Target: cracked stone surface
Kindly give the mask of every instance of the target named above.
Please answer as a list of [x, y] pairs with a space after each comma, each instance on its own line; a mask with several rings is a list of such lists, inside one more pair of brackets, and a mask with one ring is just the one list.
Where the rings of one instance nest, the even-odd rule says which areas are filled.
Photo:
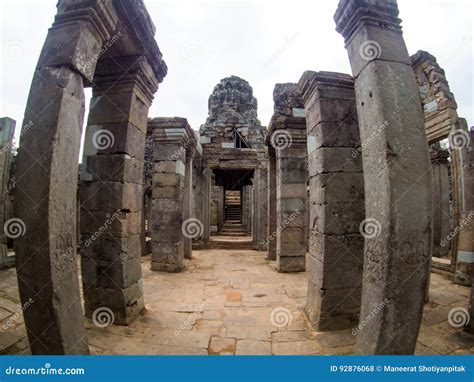
[[[110, 326], [103, 328], [96, 327], [89, 319], [85, 320], [91, 354], [199, 355], [288, 354], [314, 355], [351, 354], [355, 343], [355, 337], [350, 329], [330, 332], [315, 332], [302, 313], [306, 298], [307, 273], [281, 274], [276, 271], [273, 262], [265, 260], [266, 253], [248, 250], [208, 250], [193, 252], [193, 261], [186, 260], [186, 270], [178, 274], [172, 274], [149, 271], [149, 257], [142, 258], [146, 313], [129, 326]], [[437, 274], [431, 274], [430, 302], [425, 305], [423, 321], [416, 349], [416, 354], [472, 354], [474, 350], [474, 336], [449, 325], [448, 314], [451, 309], [468, 306], [469, 288], [453, 284], [449, 279]], [[29, 347], [20, 306], [15, 269], [0, 271], [0, 354], [29, 354]]]

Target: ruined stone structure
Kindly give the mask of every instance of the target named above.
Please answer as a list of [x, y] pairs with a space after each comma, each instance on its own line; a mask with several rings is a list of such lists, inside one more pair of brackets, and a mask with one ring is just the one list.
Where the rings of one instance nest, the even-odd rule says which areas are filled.
[[[419, 51], [410, 58], [417, 81], [424, 111], [425, 127], [428, 144], [433, 145], [444, 139], [448, 139], [450, 161], [449, 168], [451, 189], [448, 195], [444, 194], [441, 199], [437, 196], [439, 184], [447, 181], [439, 178], [441, 169], [439, 166], [433, 168], [433, 191], [435, 195], [433, 201], [438, 201], [438, 204], [434, 205], [434, 246], [438, 247], [437, 241], [438, 237], [438, 227], [446, 226], [446, 221], [441, 222], [436, 214], [440, 207], [446, 212], [446, 200], [451, 198], [451, 208], [448, 215], [451, 219], [449, 230], [454, 230], [460, 226], [463, 233], [452, 237], [445, 236], [440, 239], [449, 241], [442, 250], [441, 255], [446, 255], [448, 250], [452, 261], [447, 265], [433, 261], [432, 268], [447, 272], [454, 273], [456, 282], [463, 285], [470, 285], [470, 275], [468, 270], [474, 261], [471, 255], [466, 256], [464, 251], [460, 250], [460, 237], [466, 234], [471, 235], [468, 231], [469, 227], [462, 223], [466, 215], [463, 209], [463, 179], [464, 173], [462, 168], [463, 158], [463, 152], [469, 141], [466, 121], [458, 116], [455, 98], [451, 91], [443, 69], [439, 65], [435, 57], [426, 51]], [[438, 251], [434, 250], [434, 255]]]
[[[422, 323], [423, 309], [435, 315], [436, 324], [441, 310], [426, 304], [432, 258], [434, 271], [453, 276], [457, 283], [473, 287], [473, 132], [458, 115], [444, 72], [430, 53], [420, 51], [410, 58], [403, 39], [396, 0], [341, 0], [335, 14], [336, 30], [344, 37], [353, 74], [305, 71], [298, 83], [276, 83], [273, 94], [274, 112], [267, 130], [257, 118], [257, 101], [248, 82], [234, 75], [219, 81], [209, 98], [207, 121], [197, 131], [182, 117], [148, 117], [149, 106], [168, 70], [154, 37], [155, 29], [142, 0], [61, 1], [38, 61], [26, 109], [15, 176], [15, 216], [22, 231], [15, 239], [18, 284], [29, 343], [32, 354], [89, 354], [88, 334], [109, 325], [132, 325], [124, 343], [131, 344], [137, 331], [146, 353], [155, 351], [215, 354], [282, 354], [303, 349], [308, 354], [323, 353], [321, 344], [335, 338], [360, 354], [414, 354], [421, 324], [423, 340], [432, 320]], [[78, 156], [84, 117], [84, 87], [92, 87], [92, 98], [86, 128], [77, 201]], [[2, 199], [0, 216], [5, 223], [5, 192], [9, 150], [2, 151], [0, 167]], [[11, 141], [13, 124], [7, 129], [2, 118], [0, 143], [5, 149]], [[437, 299], [447, 299], [440, 275], [433, 275]], [[5, 264], [6, 240], [1, 236], [0, 267]], [[446, 318], [460, 337], [469, 335]], [[78, 274], [77, 242], [80, 243], [81, 279]], [[449, 152], [441, 149], [440, 140], [449, 139]], [[458, 301], [468, 301], [464, 289]], [[474, 317], [472, 291], [469, 312]], [[465, 329], [474, 332], [472, 318]], [[281, 311], [289, 321], [280, 324]], [[443, 308], [459, 308], [448, 301]], [[85, 329], [84, 316], [92, 321]], [[124, 332], [112, 330], [106, 336]], [[80, 215], [77, 234], [77, 209]]]

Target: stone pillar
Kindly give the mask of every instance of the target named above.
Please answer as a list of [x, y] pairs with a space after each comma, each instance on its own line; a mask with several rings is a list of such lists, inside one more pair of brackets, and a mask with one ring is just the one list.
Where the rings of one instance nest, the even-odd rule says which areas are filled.
[[[144, 308], [143, 287], [141, 264], [143, 185], [145, 136], [147, 127], [148, 110], [158, 86], [157, 80], [146, 58], [142, 56], [117, 58], [99, 61], [94, 78], [93, 90], [84, 147], [83, 166], [81, 173], [81, 221], [82, 251], [81, 264], [86, 316], [93, 317], [95, 312], [104, 307], [111, 309], [116, 324], [127, 325], [133, 321]], [[142, 85], [148, 83], [149, 88]]]
[[[192, 196], [193, 174], [193, 162], [191, 149], [186, 152], [185, 175], [184, 183], [183, 202], [183, 217], [184, 221], [188, 221], [192, 218], [193, 214], [193, 210], [192, 203], [193, 203]], [[186, 235], [184, 237], [184, 259], [192, 259], [192, 236]]]
[[10, 177], [11, 151], [13, 147], [13, 138], [15, 131], [16, 120], [6, 117], [4, 118], [0, 118], [0, 269], [6, 269], [15, 265], [15, 256], [8, 256], [7, 235], [14, 239], [15, 237], [15, 233], [9, 231], [7, 222], [12, 223], [15, 221], [9, 219], [9, 200], [8, 190]]
[[[471, 126], [471, 130], [464, 135], [465, 146], [462, 150], [462, 173], [463, 195], [459, 229], [459, 234], [455, 281], [460, 284], [470, 286], [474, 285], [474, 190], [474, 152], [473, 148], [474, 144], [474, 131]], [[474, 315], [471, 315], [471, 321], [474, 321]]]
[[248, 228], [247, 232], [251, 235], [253, 235], [254, 223], [254, 216], [253, 218], [254, 212], [254, 193], [253, 191], [254, 187], [252, 184], [248, 189]]
[[430, 150], [432, 178], [432, 197], [433, 219], [433, 240], [432, 238], [433, 250], [432, 255], [438, 257], [445, 257], [450, 255], [450, 244], [448, 236], [451, 230], [450, 196], [449, 175], [448, 163], [449, 153], [450, 152], [434, 148]]
[[253, 238], [255, 250], [266, 251], [267, 247], [267, 210], [266, 206], [267, 204], [267, 168], [262, 166], [255, 169], [253, 193], [253, 207], [252, 205], [253, 215], [252, 219], [253, 221]]
[[193, 237], [196, 250], [197, 249], [204, 249], [209, 239], [210, 221], [209, 211], [210, 205], [210, 187], [208, 181], [208, 175], [210, 175], [210, 170], [202, 167], [201, 161], [195, 161], [194, 169], [193, 186], [194, 187], [193, 194], [193, 201], [194, 217], [200, 226], [200, 234]]
[[223, 186], [215, 186], [218, 187], [218, 199], [217, 203], [218, 213], [218, 217], [217, 221], [218, 225], [218, 231], [219, 233], [222, 229], [225, 219], [225, 191]]
[[203, 237], [204, 245], [206, 246], [210, 239], [211, 227], [211, 196], [212, 180], [213, 174], [211, 169], [207, 168], [203, 171], [203, 189], [202, 198], [204, 210], [203, 223], [204, 228], [203, 232]]
[[308, 72], [304, 73], [300, 81], [300, 87], [305, 101], [308, 136], [307, 140], [310, 186], [310, 255], [308, 261], [308, 297], [306, 307], [307, 316], [317, 331], [346, 329], [358, 324], [362, 282], [364, 237], [359, 233], [359, 223], [364, 220], [364, 184], [361, 155], [358, 149], [360, 143], [353, 78], [347, 74], [324, 72]]
[[410, 354], [414, 352], [421, 320], [430, 262], [431, 224], [430, 166], [423, 114], [418, 87], [402, 35], [396, 0], [382, 2], [370, 0], [341, 0], [335, 16], [338, 31], [344, 36], [354, 76], [364, 169], [366, 219], [361, 227], [366, 229], [364, 273], [360, 322], [365, 324], [358, 334], [356, 352], [364, 354]]
[[210, 220], [211, 234], [215, 235], [218, 231], [219, 213], [219, 203], [220, 191], [219, 187], [214, 185], [215, 184], [215, 180], [213, 177], [213, 184], [211, 187], [211, 197], [210, 216]]
[[[306, 206], [307, 178], [308, 174], [306, 156], [306, 129], [304, 123], [300, 129], [288, 127], [285, 133], [291, 136], [292, 141], [289, 146], [276, 149], [276, 264], [277, 272], [297, 272], [305, 270], [306, 247], [307, 240], [306, 231]], [[304, 138], [300, 135], [304, 134]]]
[[[184, 255], [185, 239], [192, 239], [200, 232], [199, 225], [192, 219], [185, 219], [184, 206], [186, 167], [186, 146], [189, 145], [194, 136], [192, 131], [186, 119], [182, 118], [155, 118], [149, 122], [153, 127], [154, 151], [153, 160], [154, 164], [152, 184], [152, 194], [153, 204], [151, 230], [152, 234], [152, 248], [151, 271], [179, 272], [184, 269]], [[187, 167], [192, 166], [191, 160]]]
[[54, 24], [49, 30], [34, 75], [25, 113], [24, 126], [31, 126], [21, 134], [16, 173], [15, 202], [15, 216], [23, 230], [23, 236], [18, 237], [15, 243], [19, 292], [23, 304], [30, 304], [23, 312], [32, 354], [89, 354], [81, 303], [76, 258], [76, 201], [79, 151], [84, 113], [84, 84], [92, 81], [97, 56], [105, 40], [110, 37], [117, 23], [117, 16], [109, 3], [61, 1], [58, 5], [58, 11]]
[[276, 256], [276, 267], [279, 272], [289, 272], [304, 271], [306, 258], [308, 236], [307, 231], [307, 180], [306, 123], [303, 102], [301, 98], [298, 84], [287, 83], [285, 84], [276, 84], [273, 91], [274, 111], [267, 133], [266, 140], [269, 156], [268, 164], [269, 168], [269, 175], [268, 180], [270, 187], [268, 194], [269, 211], [268, 221], [272, 228], [268, 233], [268, 242]]
[[268, 191], [267, 195], [268, 201], [268, 231], [267, 236], [268, 248], [268, 252], [267, 259], [273, 261], [277, 259], [277, 247], [276, 243], [277, 221], [277, 200], [276, 202], [277, 195], [276, 191], [277, 187], [276, 178], [276, 159], [274, 151], [269, 146], [268, 169]]

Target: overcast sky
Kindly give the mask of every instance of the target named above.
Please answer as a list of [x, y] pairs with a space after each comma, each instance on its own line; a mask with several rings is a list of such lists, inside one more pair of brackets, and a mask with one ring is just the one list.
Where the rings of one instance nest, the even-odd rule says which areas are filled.
[[[240, 76], [250, 83], [258, 100], [258, 115], [263, 125], [268, 125], [273, 109], [272, 93], [275, 83], [297, 82], [304, 70], [324, 70], [350, 73], [349, 63], [342, 36], [336, 32], [333, 17], [338, 0], [234, 1], [178, 1], [144, 0], [157, 29], [156, 39], [169, 68], [168, 75], [161, 84], [150, 112], [150, 116], [186, 116], [194, 129], [198, 129], [207, 117], [207, 102], [212, 89], [222, 78], [232, 75]], [[472, 0], [399, 0], [400, 16], [403, 21], [404, 35], [410, 55], [422, 48], [436, 56], [440, 65], [444, 68], [452, 91], [456, 97], [459, 115], [467, 119], [469, 126], [473, 125], [473, 43]], [[9, 116], [21, 124], [34, 68], [48, 30], [54, 20], [56, 0], [1, 0], [0, 5], [1, 34], [0, 81], [1, 95], [0, 116]], [[90, 91], [86, 91], [86, 96], [90, 97]]]

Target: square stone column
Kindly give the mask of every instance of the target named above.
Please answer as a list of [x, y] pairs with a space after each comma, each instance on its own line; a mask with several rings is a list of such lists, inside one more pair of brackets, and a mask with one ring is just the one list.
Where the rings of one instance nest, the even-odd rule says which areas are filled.
[[439, 149], [433, 148], [430, 151], [432, 178], [432, 196], [433, 218], [433, 240], [432, 238], [433, 250], [432, 255], [438, 257], [445, 257], [450, 255], [450, 244], [448, 236], [451, 230], [450, 194], [448, 160], [450, 152]]
[[[306, 151], [305, 140], [306, 136], [305, 124], [301, 129], [294, 129], [288, 126], [285, 132], [291, 134], [292, 142], [289, 147], [276, 149], [276, 260], [276, 267], [279, 272], [296, 272], [305, 270], [306, 251], [307, 243], [306, 227], [307, 223], [306, 218], [307, 170]], [[299, 137], [299, 143], [297, 136], [304, 134], [304, 139]]]
[[[82, 253], [81, 264], [86, 316], [93, 318], [101, 309], [108, 308], [113, 312], [113, 323], [126, 325], [133, 321], [144, 308], [143, 287], [141, 268], [143, 181], [144, 151], [148, 112], [154, 93], [158, 87], [158, 82], [146, 58], [134, 56], [100, 61], [96, 70], [84, 148], [80, 188]], [[139, 86], [146, 80], [150, 87]]]
[[[462, 146], [458, 146], [462, 154], [462, 173], [463, 195], [461, 214], [457, 256], [455, 281], [460, 284], [468, 286], [474, 285], [474, 148], [474, 130], [471, 126], [471, 131], [466, 131], [458, 138], [462, 139], [458, 143], [462, 142]], [[471, 314], [471, 321], [474, 321], [474, 316]], [[474, 327], [471, 323], [471, 327]]]
[[8, 192], [9, 187], [11, 158], [11, 153], [13, 146], [13, 137], [14, 137], [16, 121], [7, 117], [0, 119], [0, 269], [6, 269], [15, 266], [15, 256], [8, 256], [8, 250], [7, 239], [10, 238], [15, 239], [15, 232], [9, 232], [8, 223], [13, 223], [14, 221], [9, 218], [11, 213], [8, 200], [9, 196]]
[[[186, 156], [185, 169], [184, 189], [183, 194], [183, 217], [184, 221], [187, 221], [193, 217], [193, 205], [192, 207], [193, 199], [192, 195], [193, 179], [193, 161], [191, 153], [187, 152]], [[187, 260], [192, 258], [192, 237], [184, 236], [184, 256]]]
[[276, 84], [273, 94], [274, 104], [274, 113], [270, 122], [266, 139], [269, 155], [268, 165], [269, 169], [269, 183], [268, 200], [269, 206], [268, 223], [271, 228], [268, 230], [269, 256], [275, 251], [276, 267], [279, 272], [296, 272], [305, 270], [308, 237], [307, 232], [307, 182], [308, 178], [306, 144], [306, 123], [304, 115], [304, 106], [299, 93], [298, 84], [289, 84]]
[[194, 161], [193, 184], [193, 205], [194, 217], [201, 228], [200, 234], [193, 237], [193, 246], [197, 249], [204, 249], [209, 240], [210, 228], [210, 197], [211, 199], [210, 190], [210, 181], [209, 177], [211, 172], [208, 168], [203, 168], [201, 159], [198, 161]]
[[[195, 145], [193, 132], [185, 118], [154, 118], [148, 123], [151, 125], [154, 142], [152, 192], [152, 217], [151, 221], [152, 243], [151, 271], [179, 272], [184, 269], [185, 247], [186, 239], [190, 240], [201, 232], [202, 228], [198, 221], [190, 217], [190, 204], [186, 205], [185, 196], [191, 197], [185, 190], [186, 175], [191, 180], [191, 174], [186, 174], [186, 168], [191, 172], [192, 160], [186, 156], [187, 148], [191, 145]], [[191, 251], [191, 244], [188, 240], [188, 251]], [[186, 165], [187, 159], [189, 159], [188, 167]]]
[[359, 225], [364, 219], [364, 189], [361, 156], [354, 87], [354, 79], [347, 74], [309, 71], [304, 73], [300, 81], [300, 86], [305, 103], [308, 132], [307, 140], [310, 184], [310, 255], [308, 261], [308, 297], [306, 305], [306, 314], [317, 331], [346, 329], [356, 325], [359, 319], [363, 263], [363, 250], [364, 238], [359, 231]]
[[365, 252], [360, 325], [357, 338], [356, 352], [363, 354], [413, 354], [421, 321], [431, 257], [431, 181], [428, 149], [419, 90], [401, 31], [397, 1], [351, 0], [341, 0], [335, 15], [337, 29], [344, 37], [354, 77], [364, 170], [366, 218], [362, 227], [365, 235]]
[[252, 196], [253, 203], [252, 208], [253, 212], [252, 216], [253, 224], [253, 228], [252, 232], [255, 250], [263, 251], [267, 251], [267, 242], [266, 238], [267, 234], [267, 185], [268, 179], [266, 166], [262, 166], [255, 169], [254, 177], [253, 198]]
[[112, 3], [63, 1], [58, 4], [58, 11], [53, 25], [49, 31], [36, 67], [26, 107], [16, 169], [15, 202], [15, 218], [21, 229], [15, 243], [18, 284], [22, 305], [29, 304], [23, 313], [32, 354], [89, 354], [81, 303], [76, 256], [77, 240], [76, 231], [78, 159], [84, 115], [84, 84], [89, 84], [92, 80], [98, 54], [102, 46], [115, 30], [118, 19]]
[[268, 151], [269, 155], [268, 158], [268, 191], [267, 195], [268, 201], [267, 200], [268, 206], [268, 219], [267, 240], [268, 251], [267, 260], [276, 260], [277, 256], [276, 239], [275, 235], [277, 227], [277, 213], [276, 209], [277, 205], [276, 197], [277, 199], [276, 166], [276, 158], [274, 150], [273, 151], [269, 146]]

